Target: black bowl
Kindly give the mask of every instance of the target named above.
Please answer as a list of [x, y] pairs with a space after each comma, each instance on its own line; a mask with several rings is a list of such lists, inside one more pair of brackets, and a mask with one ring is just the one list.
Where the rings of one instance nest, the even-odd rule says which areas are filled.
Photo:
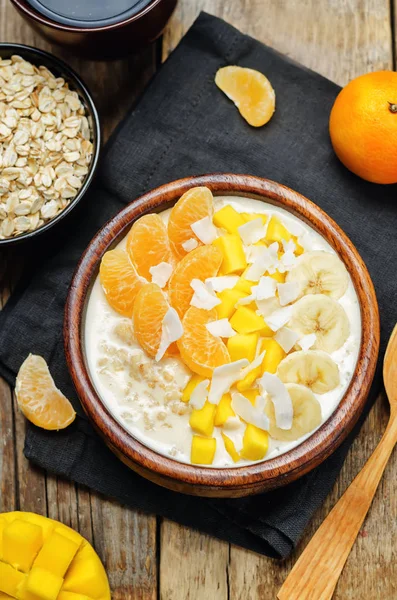
[[91, 127], [92, 134], [93, 152], [92, 161], [82, 186], [78, 193], [61, 213], [34, 231], [27, 232], [11, 238], [0, 240], [0, 248], [7, 245], [14, 244], [29, 240], [36, 236], [41, 234], [53, 227], [68, 215], [82, 199], [91, 184], [98, 165], [101, 141], [101, 133], [99, 116], [91, 95], [84, 83], [76, 73], [65, 63], [53, 55], [44, 51], [25, 45], [9, 43], [0, 43], [0, 55], [2, 59], [7, 59], [14, 55], [18, 55], [37, 66], [46, 66], [56, 77], [62, 77], [69, 83], [70, 89], [77, 92], [82, 103], [87, 113], [87, 117]]

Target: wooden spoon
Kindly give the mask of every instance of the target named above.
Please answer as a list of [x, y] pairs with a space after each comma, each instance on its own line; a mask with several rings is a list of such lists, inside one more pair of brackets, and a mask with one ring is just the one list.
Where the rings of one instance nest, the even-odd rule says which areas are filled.
[[303, 552], [277, 595], [278, 600], [329, 600], [332, 596], [345, 563], [369, 509], [386, 466], [397, 440], [397, 324], [389, 341], [384, 359], [383, 376], [387, 395], [390, 405], [390, 418], [385, 432], [379, 444], [366, 464], [328, 515]]

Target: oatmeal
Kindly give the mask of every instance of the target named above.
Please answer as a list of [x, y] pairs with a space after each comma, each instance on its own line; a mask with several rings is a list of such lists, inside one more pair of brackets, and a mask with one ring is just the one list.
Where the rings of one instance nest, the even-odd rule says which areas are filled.
[[[89, 371], [100, 398], [125, 429], [147, 446], [178, 461], [215, 467], [238, 466], [275, 457], [300, 444], [332, 414], [346, 391], [354, 371], [360, 346], [361, 326], [360, 308], [352, 282], [343, 264], [326, 241], [306, 224], [282, 209], [260, 201], [236, 197], [213, 197], [205, 187], [190, 190], [187, 201], [200, 207], [193, 223], [188, 223], [183, 197], [174, 209], [139, 219], [126, 238], [104, 258], [88, 302], [85, 337]], [[153, 230], [156, 242], [150, 243]]]

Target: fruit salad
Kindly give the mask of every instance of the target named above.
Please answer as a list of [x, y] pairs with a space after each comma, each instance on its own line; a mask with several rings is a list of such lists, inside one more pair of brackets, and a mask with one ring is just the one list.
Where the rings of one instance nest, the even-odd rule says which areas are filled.
[[99, 396], [122, 426], [147, 446], [178, 461], [211, 467], [239, 466], [275, 457], [302, 442], [332, 414], [345, 392], [353, 374], [360, 345], [361, 325], [359, 304], [351, 279], [343, 263], [325, 240], [305, 223], [284, 210], [262, 201], [241, 197], [213, 197], [209, 188], [199, 187], [187, 191], [170, 210], [142, 216], [133, 225], [125, 238], [102, 257], [99, 274], [89, 298], [85, 324], [85, 342], [90, 374]]

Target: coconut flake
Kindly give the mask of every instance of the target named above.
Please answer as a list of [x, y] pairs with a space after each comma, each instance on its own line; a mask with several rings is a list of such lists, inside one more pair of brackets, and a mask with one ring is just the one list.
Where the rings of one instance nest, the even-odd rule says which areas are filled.
[[243, 369], [242, 374], [242, 379], [243, 379], [252, 371], [261, 365], [263, 361], [265, 354], [266, 354], [266, 350], [264, 350], [261, 354], [256, 357], [247, 367]]
[[207, 329], [212, 335], [223, 338], [229, 338], [236, 335], [236, 331], [231, 327], [230, 323], [227, 318], [223, 318], [218, 320], [207, 323], [206, 326]]
[[222, 396], [229, 391], [231, 386], [242, 378], [243, 369], [248, 366], [249, 362], [247, 359], [242, 359], [217, 367], [213, 371], [208, 400], [214, 404], [218, 404]]
[[240, 453], [243, 448], [243, 439], [246, 427], [246, 425], [237, 417], [229, 417], [223, 426], [223, 433], [234, 445], [236, 452]]
[[266, 414], [264, 413], [263, 408], [264, 403], [259, 402], [259, 408], [256, 403], [255, 407], [246, 397], [236, 391], [235, 393], [232, 393], [232, 401], [231, 405], [234, 412], [246, 422], [251, 424], [263, 430], [268, 431], [269, 429], [269, 420]]
[[280, 305], [279, 301], [277, 297], [272, 297], [274, 298], [270, 298], [263, 300], [256, 300], [256, 304], [258, 309], [256, 313], [266, 318], [268, 316], [280, 309]]
[[315, 333], [311, 333], [304, 336], [299, 339], [297, 343], [301, 348], [302, 350], [306, 351], [310, 349], [316, 342], [317, 338]]
[[152, 282], [156, 284], [161, 288], [164, 288], [169, 279], [171, 275], [173, 270], [173, 266], [169, 263], [165, 262], [162, 262], [157, 265], [150, 268], [149, 271], [152, 276]]
[[256, 218], [238, 227], [238, 232], [244, 244], [247, 245], [255, 244], [266, 236], [266, 227], [263, 222], [262, 218]]
[[259, 250], [255, 253], [256, 255], [253, 262], [248, 268], [245, 274], [245, 278], [250, 281], [258, 281], [263, 274], [274, 264], [274, 257], [272, 253], [268, 247], [264, 246], [258, 246]]
[[278, 283], [277, 288], [280, 304], [281, 306], [285, 306], [295, 301], [299, 296], [301, 292], [301, 285], [297, 282], [288, 282], [286, 283]]
[[157, 352], [155, 358], [157, 362], [161, 360], [169, 346], [183, 335], [183, 327], [178, 314], [174, 308], [170, 307], [163, 318], [162, 325], [162, 330], [160, 344]]
[[207, 216], [191, 224], [191, 228], [199, 240], [204, 244], [211, 244], [218, 236], [217, 230], [212, 221], [211, 217]]
[[198, 247], [198, 243], [197, 239], [193, 238], [190, 238], [182, 244], [182, 248], [187, 252], [189, 252]]
[[259, 279], [258, 285], [256, 288], [256, 300], [264, 300], [275, 296], [276, 288], [276, 280], [268, 276], [264, 276]]
[[291, 429], [293, 417], [293, 407], [291, 398], [286, 387], [277, 376], [266, 371], [259, 381], [259, 387], [263, 393], [267, 391], [274, 406], [276, 422], [277, 425], [280, 429], [287, 430]]
[[287, 354], [291, 350], [299, 339], [301, 335], [287, 327], [283, 327], [279, 329], [274, 337], [275, 339]]
[[239, 279], [239, 276], [221, 276], [217, 277], [206, 278], [205, 284], [210, 284], [212, 288], [215, 292], [219, 292], [235, 287]]
[[194, 409], [198, 410], [202, 409], [206, 401], [208, 394], [208, 388], [210, 383], [210, 379], [205, 379], [196, 386], [193, 391], [190, 397], [190, 401], [189, 403]]
[[288, 306], [277, 310], [265, 318], [266, 323], [273, 331], [277, 331], [287, 323], [291, 319], [292, 313], [292, 307]]
[[195, 307], [207, 310], [210, 310], [222, 302], [215, 294], [210, 286], [198, 279], [193, 279], [190, 284], [190, 285], [194, 291], [190, 304]]

